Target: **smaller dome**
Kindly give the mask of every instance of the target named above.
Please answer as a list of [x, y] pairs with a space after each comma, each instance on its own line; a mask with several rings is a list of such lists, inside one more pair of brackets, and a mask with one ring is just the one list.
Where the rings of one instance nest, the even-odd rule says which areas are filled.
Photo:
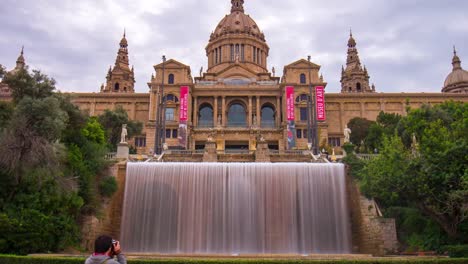
[[463, 91], [468, 92], [468, 71], [463, 70], [461, 66], [461, 61], [459, 56], [458, 58], [457, 52], [454, 47], [453, 53], [453, 57], [452, 61], [453, 69], [451, 73], [449, 74], [445, 80], [444, 85], [444, 89], [443, 87], [442, 92], [448, 93], [453, 92], [458, 92]]
[[457, 54], [456, 50], [454, 48], [454, 55], [452, 61], [453, 68], [452, 72], [448, 75], [444, 83], [444, 90], [458, 84], [464, 84], [468, 86], [468, 71], [464, 70], [461, 66], [461, 61]]
[[444, 86], [445, 87], [452, 86], [452, 85], [464, 83], [468, 85], [468, 71], [461, 69], [456, 69], [448, 75], [445, 81]]

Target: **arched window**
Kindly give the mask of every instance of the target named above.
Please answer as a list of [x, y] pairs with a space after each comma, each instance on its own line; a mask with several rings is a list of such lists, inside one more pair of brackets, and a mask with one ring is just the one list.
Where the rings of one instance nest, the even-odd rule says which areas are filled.
[[200, 127], [213, 127], [214, 123], [213, 109], [211, 105], [207, 104], [202, 104], [199, 109], [199, 113], [198, 120], [199, 124], [197, 125]]
[[305, 102], [307, 102], [308, 98], [308, 95], [304, 94], [302, 94], [296, 98], [296, 103]]
[[115, 83], [114, 89], [115, 91], [119, 91], [120, 87], [119, 83]]
[[306, 76], [303, 72], [301, 75], [300, 73], [300, 83], [302, 84], [306, 84]]
[[244, 106], [238, 103], [235, 103], [230, 106], [228, 113], [228, 126], [233, 127], [245, 127], [247, 126], [246, 117], [246, 111]]
[[222, 61], [222, 47], [219, 47], [219, 63], [223, 62]]
[[234, 44], [231, 44], [230, 47], [231, 57], [231, 61], [232, 63], [235, 59]]
[[170, 84], [174, 84], [175, 80], [174, 74], [169, 74], [168, 79], [168, 83]]
[[275, 127], [275, 111], [273, 107], [269, 105], [266, 105], [262, 107], [261, 112], [261, 127], [271, 128]]
[[361, 92], [361, 85], [362, 84], [358, 83], [357, 82], [356, 87], [357, 92]]

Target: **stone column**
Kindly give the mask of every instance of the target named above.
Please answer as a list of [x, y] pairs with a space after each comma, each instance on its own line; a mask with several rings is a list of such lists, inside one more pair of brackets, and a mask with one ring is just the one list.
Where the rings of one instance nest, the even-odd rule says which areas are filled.
[[214, 96], [214, 102], [213, 106], [214, 104], [213, 115], [213, 121], [214, 127], [217, 127], [218, 125], [218, 96]]
[[345, 125], [344, 122], [343, 118], [344, 114], [344, 107], [343, 103], [339, 103], [339, 107], [340, 113], [339, 115], [340, 129], [341, 134], [344, 130]]
[[222, 126], [225, 127], [227, 122], [226, 117], [226, 98], [224, 95], [222, 98]]
[[360, 104], [360, 113], [361, 111], [360, 116], [362, 118], [364, 118], [365, 109], [365, 105], [362, 101]]
[[137, 104], [135, 101], [133, 104], [132, 102], [131, 115], [133, 120], [136, 120], [136, 112]]
[[275, 108], [276, 112], [275, 114], [276, 122], [276, 127], [278, 128], [280, 127], [281, 119], [281, 110], [280, 101], [280, 97], [277, 97], [276, 100], [276, 110]]
[[91, 103], [91, 109], [90, 114], [91, 116], [95, 116], [96, 115], [95, 111], [96, 107], [96, 101], [94, 100], [95, 101]]
[[260, 128], [261, 122], [261, 111], [260, 100], [260, 96], [257, 96], [256, 101], [257, 101], [256, 104], [256, 112], [257, 124]]
[[251, 126], [253, 125], [252, 122], [253, 107], [252, 106], [252, 96], [247, 97], [249, 98], [248, 113], [248, 125]]
[[194, 97], [194, 112], [193, 110], [194, 114], [194, 126], [197, 127], [198, 125], [198, 110], [199, 112], [198, 105], [198, 97]]

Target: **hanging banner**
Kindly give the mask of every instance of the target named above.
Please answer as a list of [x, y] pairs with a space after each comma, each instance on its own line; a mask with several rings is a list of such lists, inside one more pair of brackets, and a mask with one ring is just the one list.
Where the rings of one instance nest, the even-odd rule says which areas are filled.
[[179, 142], [179, 146], [185, 149], [187, 149], [187, 132], [188, 110], [189, 90], [189, 86], [182, 86], [180, 89], [180, 102], [179, 121], [178, 138]]
[[295, 125], [295, 106], [294, 101], [295, 103], [294, 92], [294, 87], [290, 86], [286, 87], [286, 96], [287, 118], [288, 122], [287, 125], [287, 131], [288, 149], [292, 149], [296, 147], [296, 140], [295, 136], [296, 132]]
[[316, 97], [316, 113], [317, 121], [326, 121], [326, 117], [325, 100], [325, 94], [324, 87], [322, 86], [317, 86], [316, 89], [315, 93]]

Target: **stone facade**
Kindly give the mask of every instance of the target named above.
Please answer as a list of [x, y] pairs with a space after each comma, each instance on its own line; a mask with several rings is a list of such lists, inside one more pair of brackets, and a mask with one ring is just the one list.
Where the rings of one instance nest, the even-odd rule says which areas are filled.
[[[102, 85], [100, 93], [72, 93], [74, 103], [92, 115], [100, 115], [104, 110], [122, 106], [128, 113], [130, 118], [144, 123], [143, 133], [128, 142], [138, 148], [139, 154], [152, 154], [154, 150], [159, 105], [165, 104], [165, 141], [170, 149], [180, 149], [179, 141], [180, 87], [189, 86], [187, 132], [187, 150], [203, 150], [208, 138], [212, 133], [217, 152], [233, 149], [255, 150], [257, 134], [261, 134], [271, 150], [287, 150], [287, 128], [285, 87], [291, 86], [295, 87], [296, 145], [293, 149], [304, 150], [308, 149], [308, 132], [310, 131], [306, 116], [310, 91], [315, 86], [328, 86], [320, 72], [321, 66], [311, 61], [301, 59], [284, 66], [281, 76], [276, 77], [276, 69], [268, 69], [269, 48], [264, 35], [254, 20], [244, 12], [243, 0], [232, 0], [231, 12], [222, 19], [210, 36], [206, 49], [208, 69], [201, 69], [197, 77], [192, 76], [191, 67], [174, 59], [170, 59], [154, 66], [155, 72], [148, 83], [149, 93], [134, 93], [134, 70], [129, 67], [129, 59], [128, 41], [125, 34], [120, 42], [115, 65], [109, 69], [106, 85]], [[424, 104], [438, 104], [448, 100], [468, 102], [468, 93], [465, 93], [468, 81], [467, 72], [461, 68], [461, 61], [455, 52], [453, 60], [453, 72], [448, 76], [442, 93], [377, 93], [374, 86], [369, 84], [369, 75], [367, 69], [361, 65], [355, 38], [351, 35], [349, 39], [347, 60], [341, 77], [342, 89], [341, 93], [325, 93], [327, 120], [318, 124], [319, 146], [329, 145], [339, 152], [339, 148], [344, 142], [343, 129], [354, 116], [375, 120], [380, 111], [405, 115], [407, 106], [416, 108]], [[0, 84], [0, 100], [9, 100], [8, 88]], [[25, 66], [22, 51], [14, 71]]]

